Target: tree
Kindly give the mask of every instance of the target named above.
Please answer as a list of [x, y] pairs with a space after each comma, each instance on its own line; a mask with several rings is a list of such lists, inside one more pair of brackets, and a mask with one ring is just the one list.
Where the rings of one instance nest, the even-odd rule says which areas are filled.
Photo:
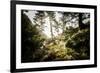
[[43, 29], [45, 21], [44, 22], [45, 15], [44, 11], [37, 11], [37, 14], [36, 12], [34, 19], [33, 17], [34, 23], [37, 27], [38, 29], [39, 27], [40, 31], [43, 31]]
[[80, 31], [74, 32], [72, 36], [71, 34], [71, 37], [68, 41], [67, 39], [66, 47], [68, 47], [72, 48], [78, 53], [79, 53], [78, 59], [89, 59], [90, 53], [90, 26], [89, 28], [90, 24], [89, 21], [90, 23], [89, 17], [90, 19], [89, 14], [85, 13], [79, 13], [78, 16], [79, 23], [79, 27], [78, 27]]
[[22, 38], [21, 36], [22, 46], [22, 52], [21, 50], [22, 54], [21, 56], [22, 58], [21, 57], [22, 60], [20, 61], [25, 62], [29, 62], [34, 61], [33, 56], [33, 52], [34, 54], [35, 50], [40, 49], [41, 45], [42, 47], [42, 43], [44, 39], [43, 37], [42, 39], [39, 29], [37, 28], [37, 24], [32, 24], [32, 23], [28, 17], [24, 12], [24, 10], [22, 10], [21, 13], [21, 19], [22, 23], [21, 21], [22, 28], [21, 26], [22, 30], [21, 29], [22, 36], [21, 34]]
[[53, 21], [55, 14], [54, 16], [54, 12], [50, 11], [46, 11], [48, 18], [49, 16], [50, 27], [51, 37], [53, 41], [54, 36], [53, 32], [53, 28], [52, 19]]
[[80, 30], [83, 29], [91, 27], [90, 26], [90, 22], [89, 21], [85, 23], [83, 23], [83, 20], [86, 20], [90, 18], [89, 14], [85, 13], [79, 13], [79, 26]]

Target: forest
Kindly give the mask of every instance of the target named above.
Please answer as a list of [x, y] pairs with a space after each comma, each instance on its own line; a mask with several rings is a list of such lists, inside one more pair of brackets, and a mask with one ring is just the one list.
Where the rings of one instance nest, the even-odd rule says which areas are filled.
[[57, 11], [48, 11], [30, 10], [21, 10], [21, 46], [21, 62], [42, 62], [57, 61], [61, 61], [84, 60], [90, 59], [90, 13], [69, 12]]

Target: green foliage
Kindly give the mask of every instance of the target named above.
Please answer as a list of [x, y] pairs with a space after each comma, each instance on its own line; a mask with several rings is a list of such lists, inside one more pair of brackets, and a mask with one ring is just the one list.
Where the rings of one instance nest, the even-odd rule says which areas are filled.
[[73, 34], [73, 36], [69, 39], [71, 40], [67, 40], [66, 44], [66, 48], [67, 47], [73, 48], [78, 54], [79, 52], [79, 56], [80, 58], [78, 59], [85, 59], [83, 58], [87, 59], [89, 57], [90, 53], [90, 46], [89, 48], [90, 44], [90, 35], [89, 31], [90, 33], [89, 29], [85, 29], [78, 31], [78, 32]]
[[73, 35], [78, 32], [79, 28], [75, 28], [71, 27], [68, 29], [67, 27], [64, 33], [65, 35], [65, 40], [67, 40]]
[[[21, 35], [22, 49], [22, 62], [34, 62], [51, 61], [57, 61], [76, 60], [89, 59], [90, 55], [90, 27], [89, 29], [90, 24], [88, 20], [88, 22], [86, 22], [89, 17], [85, 17], [88, 15], [83, 13], [80, 15], [79, 13], [63, 12], [57, 12], [60, 13], [62, 15], [59, 19], [59, 21], [57, 21], [57, 18], [55, 12], [51, 11], [37, 11], [37, 12], [34, 17], [33, 20], [34, 23], [32, 23], [28, 17], [24, 12], [22, 9], [21, 19], [23, 21], [21, 22], [22, 26], [21, 25], [22, 31], [21, 29], [22, 37]], [[45, 18], [48, 17], [48, 21], [50, 30], [51, 38], [48, 38], [46, 34], [44, 33], [43, 33], [45, 25]], [[72, 26], [66, 26], [68, 22], [76, 24], [75, 23], [78, 21], [80, 21], [79, 26], [76, 28]], [[55, 36], [54, 31], [58, 33], [58, 36]], [[62, 33], [59, 33], [59, 29], [62, 30]], [[84, 18], [84, 24], [82, 23]], [[80, 17], [82, 19], [77, 19]], [[24, 11], [27, 12], [29, 11]], [[74, 21], [72, 20], [75, 19]], [[79, 14], [80, 16], [78, 16]]]
[[33, 59], [33, 55], [34, 51], [38, 49], [42, 46], [42, 42], [44, 41], [44, 37], [41, 37], [41, 35], [38, 29], [36, 28], [37, 26], [32, 24], [30, 20], [28, 18], [23, 12], [22, 14], [22, 62], [35, 61]]

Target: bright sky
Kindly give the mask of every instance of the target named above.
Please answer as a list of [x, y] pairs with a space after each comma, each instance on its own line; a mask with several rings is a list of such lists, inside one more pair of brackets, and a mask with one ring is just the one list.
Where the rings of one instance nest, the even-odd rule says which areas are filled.
[[[43, 33], [45, 33], [47, 37], [48, 35], [48, 38], [51, 38], [50, 26], [49, 17], [45, 18], [45, 20], [44, 27], [45, 25]], [[34, 18], [35, 17], [35, 13], [38, 13], [35, 11], [27, 11], [29, 12], [24, 12], [29, 18], [34, 25], [33, 17]], [[53, 29], [54, 36], [57, 36], [58, 34], [55, 30], [55, 28], [51, 28]], [[60, 15], [56, 13], [56, 17], [57, 21], [59, 21], [59, 17]], [[63, 32], [61, 31], [63, 30], [59, 29], [59, 34]]]
[[[49, 17], [47, 17], [43, 20], [45, 20], [44, 27], [45, 25], [43, 33], [45, 33], [46, 36], [48, 36], [48, 38], [51, 38], [50, 26]], [[36, 13], [37, 13], [37, 11], [31, 10], [27, 12], [24, 12], [29, 18], [34, 25], [34, 21], [33, 18], [34, 18]], [[59, 36], [57, 35], [62, 33], [62, 29], [59, 28], [59, 33], [56, 32], [54, 27], [52, 27], [54, 36]], [[70, 23], [67, 23], [66, 25], [67, 27], [71, 26], [75, 28], [76, 27], [78, 27], [78, 23], [77, 21], [75, 26], [75, 22], [74, 24]], [[59, 21], [60, 24], [60, 22], [59, 18], [63, 15], [59, 14], [61, 13], [55, 12], [56, 20]], [[75, 21], [74, 19], [73, 21]]]
[[35, 15], [35, 13], [38, 13], [35, 11], [31, 10], [27, 12], [24, 12], [28, 17], [31, 21], [33, 23], [34, 23], [33, 20], [33, 19]]

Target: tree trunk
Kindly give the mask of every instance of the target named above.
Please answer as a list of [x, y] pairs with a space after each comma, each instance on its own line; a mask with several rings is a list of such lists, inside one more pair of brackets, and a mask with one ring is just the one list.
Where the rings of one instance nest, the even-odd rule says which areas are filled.
[[79, 13], [79, 26], [80, 30], [83, 29], [84, 24], [82, 22], [82, 13]]
[[82, 13], [79, 13], [79, 27], [81, 31], [83, 25], [82, 24]]
[[50, 27], [51, 37], [53, 41], [53, 31], [52, 26], [51, 17], [49, 17], [50, 23]]

